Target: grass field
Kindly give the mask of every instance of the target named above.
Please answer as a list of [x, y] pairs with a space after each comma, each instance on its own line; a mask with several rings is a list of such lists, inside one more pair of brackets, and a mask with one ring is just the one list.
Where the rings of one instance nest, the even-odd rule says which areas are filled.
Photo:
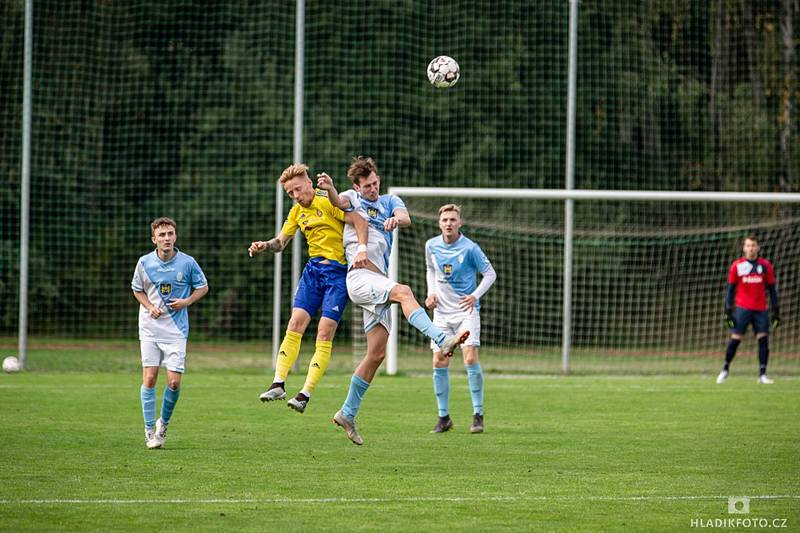
[[[438, 436], [429, 433], [437, 415], [429, 376], [378, 377], [366, 397], [358, 422], [367, 444], [356, 448], [329, 420], [344, 398], [349, 377], [344, 371], [327, 374], [304, 415], [288, 410], [284, 403], [262, 405], [256, 398], [268, 380], [263, 371], [214, 368], [199, 358], [187, 376], [164, 450], [145, 449], [138, 395], [139, 373], [128, 368], [102, 373], [94, 368], [102, 354], [86, 350], [65, 360], [32, 351], [40, 369], [17, 375], [0, 375], [0, 390], [3, 466], [0, 470], [0, 531], [270, 530], [339, 531], [688, 530], [694, 520], [762, 519], [800, 529], [800, 379], [789, 377], [767, 387], [757, 385], [751, 371], [717, 387], [711, 375], [677, 376], [487, 376], [486, 434], [468, 434], [471, 409], [463, 370], [451, 371], [453, 431]], [[750, 514], [728, 514], [728, 496], [750, 496]], [[290, 393], [302, 383], [302, 376], [290, 378]]]

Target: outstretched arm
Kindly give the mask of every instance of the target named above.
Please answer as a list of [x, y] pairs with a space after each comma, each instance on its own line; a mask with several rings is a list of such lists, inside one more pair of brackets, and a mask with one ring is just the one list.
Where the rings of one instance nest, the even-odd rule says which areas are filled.
[[280, 252], [284, 249], [292, 237], [288, 236], [282, 232], [268, 241], [253, 241], [248, 249], [249, 256], [251, 257], [266, 250], [269, 250], [275, 253]]

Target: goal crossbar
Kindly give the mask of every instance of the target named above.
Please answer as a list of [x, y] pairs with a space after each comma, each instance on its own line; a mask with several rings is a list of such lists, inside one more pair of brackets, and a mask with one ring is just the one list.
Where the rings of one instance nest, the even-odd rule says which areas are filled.
[[391, 187], [388, 192], [397, 196], [426, 197], [490, 198], [509, 199], [566, 200], [609, 200], [646, 201], [688, 201], [721, 202], [793, 203], [800, 203], [800, 193], [717, 192], [695, 191], [654, 191], [608, 190], [556, 189], [469, 188], [398, 187], [397, 187]]
[[[549, 189], [474, 188], [414, 187], [390, 187], [387, 192], [401, 197], [510, 199], [523, 200], [604, 201], [657, 201], [752, 203], [800, 203], [800, 193], [726, 192], [700, 191], [647, 191], [625, 190]], [[564, 285], [563, 363], [562, 367], [563, 373], [568, 373], [570, 368], [571, 328], [571, 291], [571, 277], [565, 274]], [[392, 327], [387, 348], [386, 373], [394, 376], [398, 370], [398, 307], [394, 304], [391, 309]], [[399, 231], [395, 228], [389, 268], [389, 278], [399, 282]], [[564, 230], [564, 253], [565, 273], [571, 272], [572, 250], [571, 251], [573, 229], [570, 224], [566, 224]]]

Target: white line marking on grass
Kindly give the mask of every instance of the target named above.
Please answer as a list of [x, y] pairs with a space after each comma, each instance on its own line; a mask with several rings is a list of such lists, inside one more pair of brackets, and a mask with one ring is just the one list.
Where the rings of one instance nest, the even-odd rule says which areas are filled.
[[[483, 502], [556, 501], [608, 501], [612, 502], [635, 501], [656, 502], [710, 500], [727, 500], [730, 495], [653, 495], [623, 496], [582, 495], [570, 496], [532, 496], [523, 495], [519, 496], [431, 497], [358, 498], [274, 498], [264, 499], [256, 498], [162, 499], [0, 499], [0, 505], [132, 505], [155, 504], [333, 504], [372, 503], [409, 503], [430, 502], [434, 503]], [[800, 499], [800, 495], [750, 495], [737, 497], [766, 500]]]

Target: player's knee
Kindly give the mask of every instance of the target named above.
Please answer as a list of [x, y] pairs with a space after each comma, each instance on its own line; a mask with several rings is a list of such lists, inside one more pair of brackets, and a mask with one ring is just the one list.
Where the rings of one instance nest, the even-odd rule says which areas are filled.
[[766, 338], [768, 335], [768, 333], [764, 332], [757, 333], [756, 337], [758, 339], [756, 340], [761, 340], [762, 338]]
[[151, 388], [155, 387], [157, 380], [155, 376], [149, 377], [151, 376], [148, 376], [143, 378], [143, 386], [147, 388]]
[[479, 360], [477, 354], [465, 354], [463, 358], [464, 364], [467, 366], [471, 366], [479, 362]]
[[378, 350], [370, 350], [367, 355], [370, 360], [378, 367], [384, 361], [385, 357], [385, 348]]
[[414, 297], [413, 292], [409, 286], [400, 284], [400, 285], [395, 286], [392, 292], [396, 300], [401, 302], [415, 298]]
[[304, 321], [299, 318], [292, 316], [289, 321], [287, 326], [287, 330], [298, 333], [302, 334], [305, 330], [305, 326]]
[[180, 387], [180, 379], [178, 378], [170, 378], [168, 381], [168, 386], [171, 390], [175, 391], [179, 389]]
[[449, 358], [445, 357], [441, 352], [435, 352], [433, 356], [433, 364], [434, 368], [447, 368], [449, 365]]
[[742, 335], [734, 333], [731, 334], [731, 339], [741, 341], [743, 337]]

